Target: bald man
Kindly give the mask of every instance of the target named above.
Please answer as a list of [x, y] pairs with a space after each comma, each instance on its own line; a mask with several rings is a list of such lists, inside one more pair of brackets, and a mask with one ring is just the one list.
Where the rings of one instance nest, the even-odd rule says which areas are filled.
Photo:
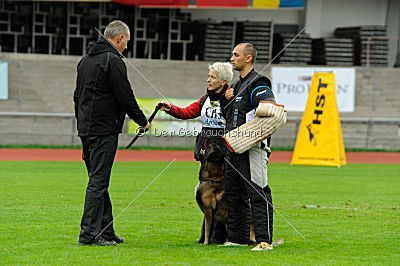
[[[227, 223], [228, 241], [224, 246], [240, 246], [249, 244], [249, 222], [251, 213], [257, 244], [252, 250], [271, 250], [272, 246], [273, 213], [271, 191], [268, 185], [267, 172], [268, 157], [270, 153], [270, 137], [241, 153], [232, 152], [227, 158], [225, 174], [225, 192], [228, 203], [228, 218]], [[271, 88], [271, 83], [268, 78], [254, 71], [253, 66], [257, 52], [253, 44], [247, 43], [242, 43], [235, 46], [230, 60], [235, 70], [239, 71], [240, 75], [239, 79], [226, 94], [228, 98], [235, 97], [229, 102], [221, 102], [224, 116], [226, 120], [226, 130], [231, 131], [247, 123], [255, 117], [257, 108], [263, 103], [275, 103], [275, 98]], [[229, 136], [226, 140], [229, 146]]]
[[104, 37], [100, 37], [98, 41], [89, 43], [88, 48], [88, 54], [83, 57], [76, 68], [78, 73], [74, 95], [75, 113], [77, 121], [78, 134], [82, 141], [83, 155], [89, 177], [89, 181], [87, 187], [79, 240], [79, 245], [104, 246], [110, 246], [125, 242], [123, 238], [116, 235], [113, 228], [112, 206], [108, 190], [111, 172], [118, 143], [118, 135], [121, 133], [126, 114], [137, 124], [147, 130], [150, 126], [145, 116], [136, 101], [127, 76], [127, 70], [121, 55], [126, 48], [130, 37], [129, 27], [123, 22], [117, 20], [112, 22], [105, 28]]

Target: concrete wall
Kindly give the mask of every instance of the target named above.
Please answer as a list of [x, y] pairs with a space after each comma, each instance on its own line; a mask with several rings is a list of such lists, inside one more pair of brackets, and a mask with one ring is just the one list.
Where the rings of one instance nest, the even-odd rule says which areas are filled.
[[[9, 101], [0, 101], [0, 111], [40, 112], [73, 113], [72, 95], [75, 87], [76, 71], [76, 65], [81, 57], [68, 56], [2, 53], [0, 57], [0, 61], [9, 61]], [[128, 76], [137, 97], [162, 97], [161, 94], [167, 97], [199, 97], [205, 90], [209, 62], [178, 61], [134, 59], [129, 59], [129, 63], [126, 63], [128, 70]], [[400, 91], [398, 87], [398, 77], [400, 69], [392, 68], [356, 68], [356, 105], [354, 113], [344, 113], [343, 115], [353, 117], [400, 117]], [[262, 70], [266, 66], [262, 64], [257, 64], [255, 70]], [[270, 66], [262, 73], [270, 77]], [[299, 113], [294, 113], [294, 116], [299, 116]], [[235, 80], [238, 76], [235, 71]]]
[[[73, 113], [72, 95], [75, 85], [76, 65], [80, 58], [76, 57], [3, 53], [0, 57], [0, 61], [10, 61], [9, 76], [9, 100], [0, 101], [0, 112], [35, 112], [58, 113]], [[378, 68], [372, 69], [356, 68], [356, 90], [355, 113], [342, 113], [341, 117], [352, 118], [358, 117], [371, 118], [400, 118], [400, 94], [398, 78], [400, 74], [400, 69], [390, 68]], [[163, 94], [167, 97], [198, 97], [205, 91], [208, 62], [194, 62], [147, 60], [138, 60], [128, 60]], [[70, 134], [74, 131], [74, 121], [70, 118], [43, 118], [0, 116], [0, 144], [37, 143], [70, 145], [80, 142]], [[356, 123], [344, 122], [343, 130], [346, 147], [400, 149], [400, 133], [398, 124], [381, 124]], [[138, 97], [162, 97], [132, 66], [127, 64], [129, 78]], [[167, 141], [160, 137], [147, 137], [140, 140], [138, 144], [172, 146], [191, 146], [194, 142], [193, 138], [171, 137]], [[294, 121], [288, 123], [274, 138], [274, 146], [293, 146], [297, 131], [298, 124]], [[302, 113], [289, 112], [289, 118], [301, 117]], [[130, 136], [121, 136], [121, 144], [126, 144]], [[262, 70], [265, 65], [258, 65], [256, 69]], [[269, 67], [264, 74], [269, 75]]]

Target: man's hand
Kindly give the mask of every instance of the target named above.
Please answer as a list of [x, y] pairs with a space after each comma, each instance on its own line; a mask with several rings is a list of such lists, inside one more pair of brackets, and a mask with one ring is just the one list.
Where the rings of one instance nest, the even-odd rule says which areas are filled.
[[139, 126], [136, 131], [136, 133], [138, 136], [142, 136], [146, 134], [145, 133], [150, 129], [150, 124], [151, 123], [147, 122], [146, 126], [142, 127], [143, 126]]
[[225, 97], [227, 100], [231, 100], [234, 96], [234, 89], [232, 88], [228, 88], [230, 89], [227, 89], [225, 93]]
[[148, 124], [144, 127], [143, 128], [144, 132], [147, 132], [149, 130], [151, 126], [149, 122], [146, 123]]
[[171, 107], [171, 104], [167, 102], [163, 101], [159, 102], [162, 104], [161, 110], [164, 111], [170, 111]]

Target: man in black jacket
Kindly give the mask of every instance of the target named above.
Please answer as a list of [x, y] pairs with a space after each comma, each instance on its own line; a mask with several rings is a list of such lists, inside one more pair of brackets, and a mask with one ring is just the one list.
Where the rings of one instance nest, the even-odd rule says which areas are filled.
[[79, 245], [98, 245], [102, 246], [115, 245], [124, 241], [123, 237], [118, 237], [115, 233], [113, 227], [112, 207], [108, 191], [111, 171], [118, 143], [118, 134], [122, 132], [122, 127], [126, 114], [145, 130], [149, 129], [150, 125], [137, 103], [127, 77], [127, 70], [121, 55], [126, 48], [130, 37], [129, 27], [121, 21], [113, 21], [106, 28], [104, 34], [97, 42], [91, 42], [88, 46], [88, 54], [83, 57], [77, 67], [78, 74], [74, 93], [75, 115], [77, 120], [78, 134], [81, 138], [83, 149], [83, 158], [85, 162], [89, 177], [79, 239]]
[[[245, 152], [240, 154], [232, 152], [227, 158], [227, 162], [225, 170], [225, 195], [228, 202], [228, 215], [227, 222], [228, 242], [224, 246], [234, 246], [247, 245], [249, 242], [249, 223], [250, 219], [249, 215], [251, 211], [257, 245], [251, 250], [272, 250], [273, 212], [271, 191], [268, 185], [267, 172], [267, 165], [269, 153], [270, 137]], [[222, 101], [221, 106], [226, 123], [226, 130], [231, 131], [241, 126], [254, 119], [258, 106], [263, 102], [268, 102], [275, 103], [275, 98], [271, 88], [271, 83], [268, 78], [254, 71], [253, 65], [256, 57], [256, 49], [251, 43], [241, 43], [236, 46], [232, 52], [231, 61], [234, 69], [240, 72], [239, 80], [232, 85], [232, 89], [227, 90], [226, 95], [227, 98], [234, 98], [230, 101]]]

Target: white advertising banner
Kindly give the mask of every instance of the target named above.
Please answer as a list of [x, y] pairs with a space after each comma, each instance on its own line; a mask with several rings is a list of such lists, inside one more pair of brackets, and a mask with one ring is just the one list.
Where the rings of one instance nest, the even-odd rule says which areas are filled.
[[339, 112], [354, 112], [355, 106], [355, 68], [344, 68], [312, 67], [308, 68], [290, 67], [272, 67], [272, 89], [276, 99], [279, 104], [283, 104], [288, 111], [303, 112], [305, 109], [311, 84], [313, 74], [316, 72], [331, 72], [335, 73], [336, 87], [337, 101]]
[[8, 63], [6, 62], [0, 62], [0, 100], [7, 100], [8, 98]]

